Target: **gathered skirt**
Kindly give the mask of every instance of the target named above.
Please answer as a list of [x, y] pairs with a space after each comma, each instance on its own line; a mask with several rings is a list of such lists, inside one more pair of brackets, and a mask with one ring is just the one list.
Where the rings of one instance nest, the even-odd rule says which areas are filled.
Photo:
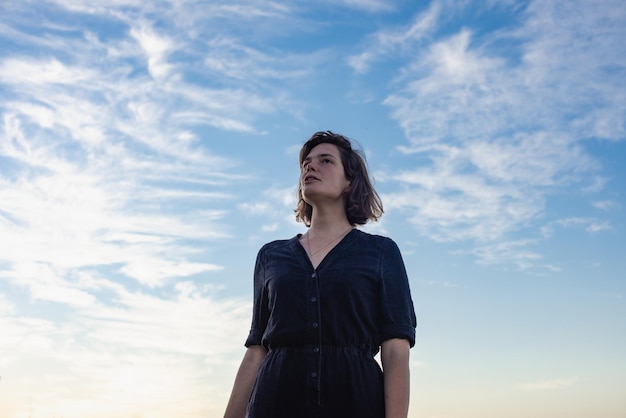
[[356, 347], [311, 347], [293, 348], [270, 349], [260, 367], [248, 407], [247, 418], [384, 418], [384, 391], [382, 370], [370, 352]]

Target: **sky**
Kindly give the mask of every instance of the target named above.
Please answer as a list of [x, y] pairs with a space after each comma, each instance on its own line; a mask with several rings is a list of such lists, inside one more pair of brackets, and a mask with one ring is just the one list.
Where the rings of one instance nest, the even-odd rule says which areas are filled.
[[411, 418], [624, 418], [626, 414], [626, 45], [626, 6], [622, 0], [471, 0], [167, 1], [0, 0], [0, 416], [4, 418], [102, 418], [221, 417], [244, 349], [251, 317], [253, 260], [262, 244], [306, 231], [294, 218], [299, 148], [315, 131], [331, 130], [349, 136], [363, 150], [386, 212], [381, 221], [361, 229], [394, 238], [403, 253], [418, 319], [417, 342], [411, 353]]

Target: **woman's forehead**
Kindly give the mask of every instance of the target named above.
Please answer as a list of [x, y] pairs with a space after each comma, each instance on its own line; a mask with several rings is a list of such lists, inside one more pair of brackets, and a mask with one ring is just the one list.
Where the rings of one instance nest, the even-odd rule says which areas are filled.
[[313, 158], [322, 155], [330, 155], [339, 158], [340, 156], [340, 152], [337, 146], [333, 144], [327, 143], [321, 143], [312, 148], [310, 152], [305, 157], [305, 159], [309, 158]]

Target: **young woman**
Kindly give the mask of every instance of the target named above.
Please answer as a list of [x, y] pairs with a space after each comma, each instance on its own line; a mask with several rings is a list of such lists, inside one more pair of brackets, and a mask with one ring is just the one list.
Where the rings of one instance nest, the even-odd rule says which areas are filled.
[[[307, 232], [286, 240], [274, 241], [263, 246], [257, 256], [254, 277], [254, 301], [252, 325], [246, 344], [247, 349], [238, 372], [225, 414], [225, 418], [351, 418], [407, 418], [409, 402], [409, 349], [414, 345], [416, 321], [406, 271], [398, 247], [391, 239], [362, 232], [354, 227], [379, 218], [383, 214], [382, 204], [369, 179], [364, 158], [353, 149], [348, 139], [329, 131], [315, 133], [303, 146], [300, 153], [300, 177], [296, 218], [308, 227]], [[380, 351], [383, 371], [373, 357]]]

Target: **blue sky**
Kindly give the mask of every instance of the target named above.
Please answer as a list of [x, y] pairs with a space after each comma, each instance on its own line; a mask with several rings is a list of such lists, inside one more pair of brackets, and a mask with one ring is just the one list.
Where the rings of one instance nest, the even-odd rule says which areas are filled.
[[624, 417], [626, 413], [626, 241], [625, 237], [626, 177], [626, 8], [620, 0], [454, 1], [323, 0], [319, 1], [117, 1], [44, 0], [0, 2], [0, 417], [220, 417], [249, 331], [253, 260], [262, 243], [305, 231], [293, 218], [299, 147], [313, 132], [329, 129], [346, 135], [362, 145], [386, 212], [381, 222], [364, 227], [365, 231], [392, 236], [404, 254], [418, 318], [417, 343], [411, 354], [412, 418], [553, 418]]

